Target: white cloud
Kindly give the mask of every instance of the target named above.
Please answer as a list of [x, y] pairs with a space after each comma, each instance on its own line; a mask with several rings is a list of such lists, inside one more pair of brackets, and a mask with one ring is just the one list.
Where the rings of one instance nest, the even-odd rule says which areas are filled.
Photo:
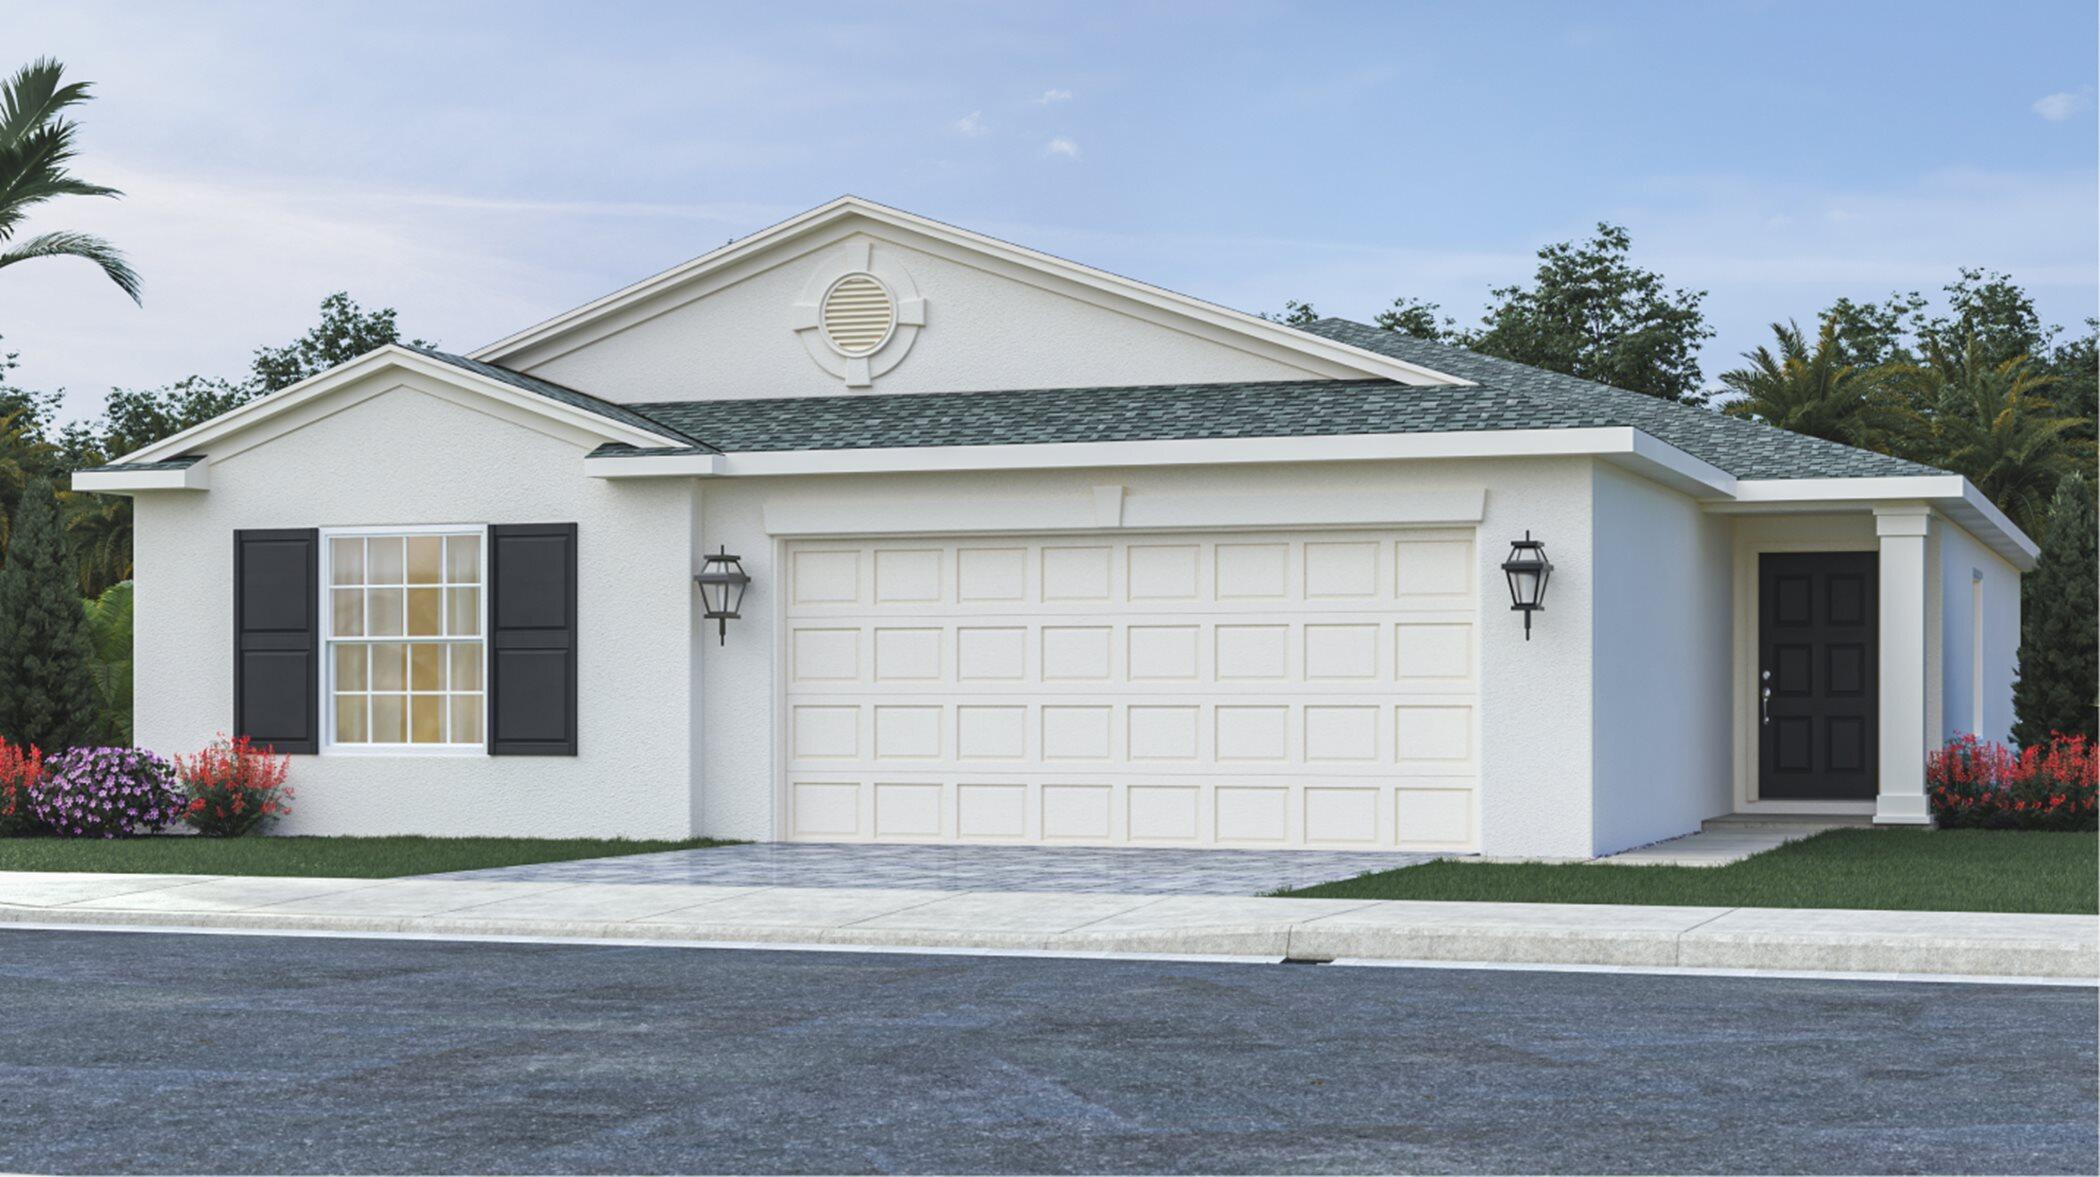
[[126, 252], [144, 279], [144, 307], [134, 307], [95, 267], [69, 259], [48, 259], [13, 268], [0, 288], [4, 349], [22, 353], [15, 384], [68, 390], [67, 416], [92, 415], [109, 387], [154, 387], [190, 374], [239, 377], [255, 347], [280, 343], [311, 327], [322, 296], [343, 289], [366, 306], [396, 306], [404, 331], [464, 351], [663, 267], [684, 249], [694, 253], [794, 212], [792, 208], [734, 204], [513, 200], [427, 190], [367, 187], [262, 176], [197, 176], [128, 168], [103, 160], [92, 177], [125, 190], [124, 201], [72, 201], [29, 225], [100, 233]]
[[1056, 156], [1072, 159], [1078, 159], [1082, 153], [1078, 144], [1071, 139], [1063, 137], [1053, 137], [1043, 148], [1046, 155]]
[[2032, 109], [2045, 120], [2056, 122], [2064, 121], [2088, 106], [2088, 94], [2081, 92], [2057, 92], [2036, 100], [2032, 105]]
[[981, 111], [975, 111], [955, 121], [952, 125], [955, 132], [965, 137], [972, 138], [980, 137], [989, 133], [990, 129]]
[[1072, 90], [1054, 88], [1045, 91], [1033, 101], [1036, 105], [1046, 106], [1071, 100], [1074, 96]]

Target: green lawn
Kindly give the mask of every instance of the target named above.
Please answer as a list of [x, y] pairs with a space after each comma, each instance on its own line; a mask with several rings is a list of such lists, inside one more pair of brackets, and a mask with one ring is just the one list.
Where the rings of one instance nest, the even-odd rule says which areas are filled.
[[1723, 867], [1619, 866], [1592, 864], [1494, 864], [1445, 860], [1279, 893], [1294, 897], [1479, 901], [2072, 913], [2093, 914], [2100, 909], [2100, 841], [2091, 833], [1837, 829]]
[[46, 838], [0, 838], [0, 871], [59, 871], [378, 878], [727, 845], [712, 839], [645, 841], [621, 839], [547, 839], [476, 837], [249, 837], [226, 839], [186, 836], [159, 836], [111, 841]]

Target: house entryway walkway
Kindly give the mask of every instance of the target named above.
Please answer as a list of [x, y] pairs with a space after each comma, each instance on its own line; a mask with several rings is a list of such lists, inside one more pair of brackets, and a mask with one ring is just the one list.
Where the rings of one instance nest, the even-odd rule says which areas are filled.
[[1110, 847], [976, 846], [917, 844], [755, 843], [712, 848], [516, 866], [425, 876], [432, 879], [553, 883], [603, 883], [858, 889], [1254, 896], [1428, 862], [1437, 855], [1416, 853], [1297, 851]]

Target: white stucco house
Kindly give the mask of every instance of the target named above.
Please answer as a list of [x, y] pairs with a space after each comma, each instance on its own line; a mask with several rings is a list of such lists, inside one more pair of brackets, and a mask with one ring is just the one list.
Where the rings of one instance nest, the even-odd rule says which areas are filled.
[[[1288, 327], [849, 196], [462, 356], [390, 346], [75, 478], [75, 488], [136, 496], [136, 734], [142, 745], [172, 753], [236, 731], [290, 752], [300, 801], [284, 832], [678, 836], [1235, 847], [1348, 847], [1582, 857], [1674, 836], [1724, 813], [1858, 813], [1889, 823], [1925, 822], [1926, 749], [1953, 733], [2008, 731], [2021, 578], [2036, 547], [1961, 476], [1334, 319]], [[1501, 564], [1528, 533], [1554, 565], [1542, 610], [1514, 612]], [[725, 551], [750, 578], [738, 617], [710, 621], [694, 577]]]

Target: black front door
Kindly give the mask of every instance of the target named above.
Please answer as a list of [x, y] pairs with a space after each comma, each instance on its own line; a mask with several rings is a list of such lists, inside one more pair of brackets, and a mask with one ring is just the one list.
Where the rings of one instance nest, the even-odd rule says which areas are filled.
[[1872, 552], [1768, 553], [1760, 556], [1759, 702], [1760, 712], [1759, 799], [1869, 800], [1876, 795], [1878, 618], [1877, 555]]

